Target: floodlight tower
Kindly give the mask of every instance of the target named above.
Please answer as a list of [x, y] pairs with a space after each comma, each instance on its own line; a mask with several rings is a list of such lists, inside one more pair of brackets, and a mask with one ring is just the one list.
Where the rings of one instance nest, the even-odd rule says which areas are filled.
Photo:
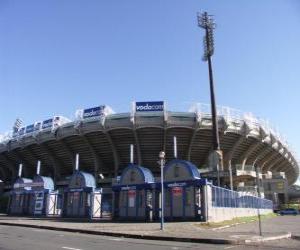
[[208, 15], [208, 12], [198, 13], [197, 17], [198, 19], [198, 27], [205, 29], [205, 35], [203, 39], [204, 50], [203, 61], [208, 61], [209, 78], [210, 86], [211, 111], [212, 116], [213, 134], [213, 150], [212, 154], [210, 158], [214, 165], [216, 165], [217, 175], [218, 186], [220, 186], [220, 169], [223, 170], [222, 157], [222, 152], [220, 148], [220, 142], [218, 130], [218, 124], [215, 98], [213, 78], [212, 63], [211, 58], [214, 53], [214, 36], [213, 31], [216, 26], [212, 15]]

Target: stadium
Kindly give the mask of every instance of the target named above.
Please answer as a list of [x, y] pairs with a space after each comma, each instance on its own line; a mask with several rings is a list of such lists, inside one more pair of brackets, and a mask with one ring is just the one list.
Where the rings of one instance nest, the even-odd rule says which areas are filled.
[[[62, 116], [56, 116], [47, 120], [16, 128], [10, 133], [2, 136], [0, 143], [0, 177], [3, 191], [9, 191], [17, 177], [19, 163], [23, 164], [23, 176], [31, 179], [35, 175], [37, 162], [41, 161], [42, 167], [41, 171], [42, 175], [52, 177], [59, 188], [67, 184], [67, 179], [73, 172], [75, 168], [75, 155], [80, 154], [80, 169], [91, 174], [95, 177], [98, 186], [110, 187], [114, 179], [121, 174], [130, 162], [130, 145], [134, 145], [134, 163], [149, 168], [157, 178], [161, 172], [158, 163], [158, 155], [161, 150], [166, 151], [166, 162], [174, 159], [173, 144], [173, 137], [177, 137], [177, 158], [192, 162], [198, 169], [201, 174], [209, 179], [214, 180], [216, 176], [216, 170], [211, 168], [207, 162], [212, 145], [212, 123], [209, 105], [196, 104], [189, 110], [185, 112], [169, 111], [164, 102], [137, 102], [132, 104], [132, 109], [126, 113], [114, 113], [109, 106], [101, 106], [76, 111], [76, 119], [72, 121]], [[262, 186], [261, 192], [265, 198], [271, 199], [275, 202], [284, 203], [288, 200], [287, 193], [288, 187], [295, 183], [299, 175], [299, 166], [295, 155], [286, 142], [268, 123], [249, 114], [245, 114], [226, 107], [218, 107], [218, 120], [220, 140], [224, 166], [220, 171], [223, 187], [230, 187], [230, 174], [232, 178], [233, 190], [249, 193], [256, 193], [257, 178]]]

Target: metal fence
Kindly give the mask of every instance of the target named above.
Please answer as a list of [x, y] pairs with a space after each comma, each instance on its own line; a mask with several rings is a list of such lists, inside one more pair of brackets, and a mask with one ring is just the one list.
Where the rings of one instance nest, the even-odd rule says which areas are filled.
[[243, 208], [252, 208], [269, 209], [273, 209], [273, 202], [270, 200], [265, 199], [243, 193], [238, 192], [223, 188], [211, 185], [212, 193], [212, 206], [217, 207]]

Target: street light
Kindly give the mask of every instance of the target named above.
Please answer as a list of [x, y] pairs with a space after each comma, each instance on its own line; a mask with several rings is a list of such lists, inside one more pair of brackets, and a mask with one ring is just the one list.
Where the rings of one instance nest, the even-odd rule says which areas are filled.
[[256, 188], [259, 200], [258, 204], [257, 205], [257, 210], [259, 226], [259, 235], [262, 236], [262, 228], [261, 221], [260, 208], [259, 206], [261, 201], [260, 198], [261, 200], [260, 186], [260, 182], [259, 178], [260, 168], [255, 165], [256, 177]]
[[213, 159], [213, 163], [217, 162], [216, 165], [218, 186], [220, 186], [220, 170], [223, 170], [222, 152], [220, 148], [220, 142], [218, 128], [218, 124], [216, 106], [214, 87], [213, 78], [212, 64], [211, 59], [214, 53], [214, 35], [213, 31], [216, 26], [212, 15], [208, 15], [208, 12], [198, 13], [198, 27], [205, 29], [205, 35], [203, 40], [204, 50], [203, 61], [208, 61], [209, 76], [210, 88], [211, 110], [212, 115], [213, 139], [213, 153], [212, 157]]
[[159, 162], [161, 169], [161, 225], [160, 230], [164, 230], [164, 194], [163, 196], [164, 192], [164, 188], [163, 181], [164, 176], [163, 173], [163, 169], [165, 162], [165, 153], [164, 151], [160, 151], [159, 156]]

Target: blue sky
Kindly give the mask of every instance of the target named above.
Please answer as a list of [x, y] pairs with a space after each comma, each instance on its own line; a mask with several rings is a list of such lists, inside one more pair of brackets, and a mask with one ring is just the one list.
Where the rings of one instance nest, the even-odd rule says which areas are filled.
[[296, 0], [254, 0], [250, 1], [230, 0], [223, 1], [205, 0], [104, 0], [100, 1], [68, 0], [34, 1], [1, 0], [0, 5], [0, 84], [1, 88], [0, 109], [0, 133], [10, 129], [16, 117], [21, 117], [27, 124], [59, 114], [72, 118], [76, 109], [89, 107], [101, 104], [109, 104], [116, 112], [129, 111], [131, 100], [166, 100], [170, 108], [176, 110], [186, 110], [194, 101], [209, 103], [209, 95], [207, 65], [201, 61], [203, 31], [197, 27], [196, 13], [202, 9], [214, 14], [217, 24], [215, 35], [215, 54], [213, 61], [217, 100], [218, 105], [223, 105], [246, 111], [251, 111], [257, 116], [269, 119], [287, 138], [299, 155], [300, 151], [299, 129], [300, 85], [300, 70], [298, 61], [300, 57], [300, 2]]

